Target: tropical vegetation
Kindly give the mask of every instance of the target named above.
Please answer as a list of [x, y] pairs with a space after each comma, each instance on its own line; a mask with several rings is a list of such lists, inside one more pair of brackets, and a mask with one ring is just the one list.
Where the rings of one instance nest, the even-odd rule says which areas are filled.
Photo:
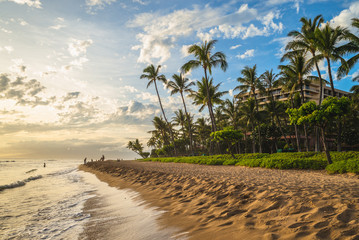
[[[161, 156], [160, 161], [167, 161], [167, 157], [176, 156], [177, 161], [194, 161], [202, 164], [202, 158], [183, 158], [187, 156], [202, 156], [206, 164], [230, 164], [267, 166], [275, 166], [286, 169], [289, 165], [299, 168], [309, 168], [322, 169], [329, 165], [332, 172], [341, 172], [345, 170], [335, 170], [332, 165], [345, 167], [347, 162], [353, 165], [352, 158], [336, 160], [334, 151], [359, 149], [359, 85], [354, 85], [346, 98], [334, 88], [335, 80], [348, 76], [359, 60], [359, 40], [358, 31], [352, 32], [348, 29], [325, 22], [322, 16], [318, 15], [314, 19], [300, 18], [301, 29], [289, 32], [290, 40], [287, 45], [277, 72], [272, 69], [262, 73], [258, 72], [257, 65], [244, 67], [239, 73], [233, 98], [224, 99], [228, 92], [221, 90], [221, 84], [213, 73], [213, 69], [218, 67], [225, 72], [228, 66], [225, 53], [219, 51], [214, 52], [216, 40], [205, 41], [200, 44], [194, 44], [187, 49], [192, 59], [180, 66], [181, 74], [172, 74], [172, 79], [167, 79], [160, 71], [160, 66], [150, 65], [144, 69], [140, 79], [147, 79], [147, 87], [154, 85], [162, 115], [153, 117], [153, 130], [149, 131], [151, 136], [146, 145], [151, 149], [151, 160]], [[158, 81], [166, 85], [171, 94], [180, 97], [182, 106], [172, 114], [174, 118], [168, 119], [165, 113], [157, 87]], [[187, 72], [201, 68], [203, 75], [200, 80], [192, 81], [186, 77]], [[318, 94], [317, 101], [310, 101], [306, 90], [314, 86], [318, 86], [313, 90]], [[196, 118], [195, 114], [190, 112], [189, 103], [200, 112], [204, 111], [208, 112], [208, 118], [202, 116]], [[300, 156], [300, 161], [283, 163], [283, 156]], [[139, 145], [129, 142], [129, 148], [140, 154], [143, 150], [132, 147]], [[352, 29], [359, 29], [359, 19], [352, 19]], [[326, 75], [322, 74], [319, 66], [323, 62], [328, 70]], [[282, 155], [277, 152], [303, 152], [302, 155], [293, 153]], [[333, 63], [340, 65], [334, 77]], [[354, 76], [352, 80], [358, 82], [359, 78]], [[328, 162], [323, 161], [324, 153]], [[246, 153], [250, 157], [246, 157], [240, 153]], [[222, 156], [217, 154], [231, 154]], [[309, 157], [305, 160], [302, 156]]]

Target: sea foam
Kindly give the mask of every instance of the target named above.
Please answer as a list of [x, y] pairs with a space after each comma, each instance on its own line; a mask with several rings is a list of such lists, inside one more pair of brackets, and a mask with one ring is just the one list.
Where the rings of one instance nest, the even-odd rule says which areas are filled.
[[2, 191], [6, 189], [16, 188], [19, 187], [23, 186], [28, 182], [42, 178], [42, 176], [40, 175], [36, 176], [32, 176], [26, 179], [21, 181], [17, 181], [13, 183], [4, 185], [0, 185], [0, 191]]

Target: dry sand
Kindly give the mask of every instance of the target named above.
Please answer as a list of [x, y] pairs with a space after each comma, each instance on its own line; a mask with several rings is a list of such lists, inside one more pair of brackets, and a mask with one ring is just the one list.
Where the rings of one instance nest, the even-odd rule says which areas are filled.
[[322, 171], [279, 170], [230, 166], [212, 166], [188, 164], [129, 161], [106, 161], [89, 163], [85, 166], [81, 166], [80, 169], [95, 173], [99, 179], [119, 188], [131, 188], [140, 192], [142, 197], [153, 205], [167, 211], [160, 220], [164, 225], [180, 227], [184, 232], [188, 232], [191, 239], [359, 239], [359, 180], [357, 176], [339, 175], [329, 175]]

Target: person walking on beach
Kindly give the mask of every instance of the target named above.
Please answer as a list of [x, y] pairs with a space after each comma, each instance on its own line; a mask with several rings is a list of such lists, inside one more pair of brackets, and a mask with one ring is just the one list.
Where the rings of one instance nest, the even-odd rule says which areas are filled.
[[85, 165], [87, 162], [87, 157], [85, 157], [84, 162]]
[[46, 163], [45, 162], [43, 166], [46, 167]]

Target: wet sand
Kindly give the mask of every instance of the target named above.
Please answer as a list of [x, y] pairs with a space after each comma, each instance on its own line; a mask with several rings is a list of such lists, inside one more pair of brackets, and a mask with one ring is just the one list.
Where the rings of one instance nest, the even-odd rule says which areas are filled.
[[106, 161], [89, 163], [85, 166], [81, 165], [80, 170], [88, 171], [96, 174], [99, 179], [119, 188], [131, 188], [141, 193], [141, 197], [152, 205], [166, 211], [162, 216], [160, 220], [163, 226], [178, 227], [184, 232], [188, 232], [190, 239], [359, 239], [359, 180], [357, 176], [341, 175], [329, 175], [322, 171], [279, 170], [233, 166], [209, 166], [189, 164], [129, 161]]

